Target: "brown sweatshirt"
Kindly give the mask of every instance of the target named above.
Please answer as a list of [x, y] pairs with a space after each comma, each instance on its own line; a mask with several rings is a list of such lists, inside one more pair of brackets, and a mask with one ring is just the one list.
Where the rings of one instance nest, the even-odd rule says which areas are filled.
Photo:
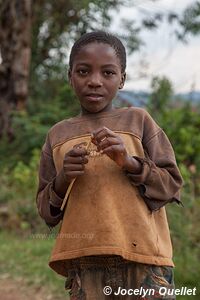
[[[62, 220], [49, 263], [50, 267], [60, 274], [66, 276], [69, 261], [76, 258], [103, 255], [117, 255], [126, 260], [149, 264], [173, 266], [172, 255], [172, 249], [166, 213], [164, 206], [166, 203], [175, 201], [180, 203], [179, 192], [182, 183], [182, 179], [176, 164], [174, 153], [171, 145], [163, 130], [159, 127], [145, 110], [138, 108], [125, 108], [97, 114], [78, 116], [58, 123], [50, 129], [42, 150], [39, 174], [39, 186], [37, 196], [37, 206], [40, 215], [48, 225], [55, 226]], [[60, 208], [63, 200], [53, 191], [54, 180], [62, 168], [64, 155], [76, 144], [83, 142], [89, 142], [91, 132], [104, 125], [121, 136], [124, 142], [128, 153], [140, 161], [142, 165], [142, 170], [140, 174], [134, 174], [123, 170], [106, 155], [96, 151], [96, 146], [91, 144], [88, 164], [86, 166], [84, 175], [78, 177], [73, 186], [64, 211], [55, 216], [51, 215], [50, 205]]]

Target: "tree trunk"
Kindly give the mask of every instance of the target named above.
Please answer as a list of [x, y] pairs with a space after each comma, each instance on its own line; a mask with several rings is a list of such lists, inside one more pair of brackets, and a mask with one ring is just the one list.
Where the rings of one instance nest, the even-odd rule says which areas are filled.
[[10, 138], [13, 134], [13, 130], [11, 124], [11, 113], [13, 109], [24, 110], [28, 94], [28, 82], [31, 48], [31, 0], [0, 0], [0, 78], [0, 137], [7, 134]]

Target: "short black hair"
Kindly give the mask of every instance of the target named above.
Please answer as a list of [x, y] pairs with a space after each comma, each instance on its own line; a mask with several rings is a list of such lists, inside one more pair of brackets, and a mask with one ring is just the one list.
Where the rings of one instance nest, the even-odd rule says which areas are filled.
[[76, 41], [72, 47], [69, 59], [69, 66], [71, 71], [75, 57], [82, 47], [88, 44], [93, 42], [104, 43], [110, 45], [114, 50], [121, 63], [121, 71], [125, 73], [126, 65], [126, 53], [125, 48], [120, 39], [116, 36], [110, 33], [103, 31], [95, 31], [88, 33], [84, 34]]

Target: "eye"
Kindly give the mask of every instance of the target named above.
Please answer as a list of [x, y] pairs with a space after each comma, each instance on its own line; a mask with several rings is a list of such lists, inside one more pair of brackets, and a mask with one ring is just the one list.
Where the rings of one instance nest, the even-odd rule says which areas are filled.
[[115, 74], [115, 72], [111, 70], [105, 70], [104, 73], [105, 76], [109, 77]]
[[82, 69], [78, 69], [77, 72], [77, 73], [82, 76], [86, 76], [87, 75], [89, 71], [86, 69], [80, 68]]

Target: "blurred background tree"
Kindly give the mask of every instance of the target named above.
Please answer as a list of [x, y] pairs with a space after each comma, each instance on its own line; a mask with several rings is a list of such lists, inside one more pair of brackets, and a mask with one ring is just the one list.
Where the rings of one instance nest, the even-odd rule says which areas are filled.
[[13, 136], [11, 125], [10, 113], [12, 109], [23, 109], [28, 95], [28, 81], [31, 47], [31, 0], [23, 0], [21, 1], [0, 1], [0, 52], [2, 61], [0, 65], [0, 139], [5, 132], [11, 140]]

